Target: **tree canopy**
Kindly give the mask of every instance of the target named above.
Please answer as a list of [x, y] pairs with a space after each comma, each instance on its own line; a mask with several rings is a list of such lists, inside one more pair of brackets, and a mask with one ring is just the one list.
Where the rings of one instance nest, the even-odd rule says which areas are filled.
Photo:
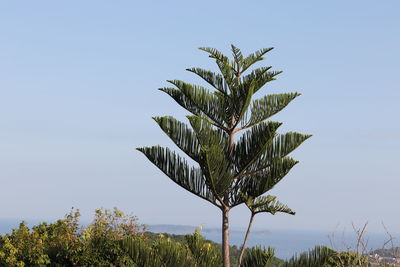
[[255, 63], [264, 60], [265, 55], [273, 48], [263, 48], [245, 57], [239, 49], [232, 44], [232, 60], [214, 48], [203, 47], [199, 49], [205, 51], [216, 63], [219, 73], [199, 68], [186, 69], [199, 76], [210, 85], [212, 89], [178, 80], [167, 80], [172, 86], [159, 89], [173, 98], [176, 102], [190, 113], [187, 117], [189, 125], [170, 116], [158, 117], [154, 118], [162, 130], [168, 135], [178, 148], [197, 164], [193, 166], [189, 164], [187, 159], [171, 149], [159, 146], [138, 148], [155, 165], [173, 181], [190, 192], [220, 208], [223, 214], [223, 245], [226, 250], [224, 258], [225, 266], [229, 266], [229, 231], [229, 209], [258, 197], [272, 189], [298, 162], [288, 155], [311, 136], [294, 132], [279, 134], [277, 130], [282, 123], [267, 120], [283, 109], [300, 94], [296, 92], [290, 93], [270, 94], [254, 99], [254, 95], [268, 83], [273, 81], [281, 71], [273, 71], [271, 66], [261, 67], [249, 70]]

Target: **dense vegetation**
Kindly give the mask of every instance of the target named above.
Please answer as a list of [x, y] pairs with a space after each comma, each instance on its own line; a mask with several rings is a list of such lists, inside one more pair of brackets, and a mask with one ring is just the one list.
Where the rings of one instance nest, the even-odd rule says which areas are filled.
[[[111, 210], [97, 209], [92, 223], [86, 226], [80, 226], [79, 222], [80, 212], [74, 209], [62, 219], [50, 224], [46, 223], [40, 223], [30, 229], [24, 221], [15, 229], [11, 233], [0, 236], [0, 266], [20, 267], [25, 266], [218, 266], [221, 262], [221, 245], [204, 239], [198, 231], [191, 235], [185, 235], [157, 234], [145, 231], [145, 226], [138, 224], [137, 217], [126, 215], [118, 209]], [[237, 263], [239, 251], [235, 246], [231, 248], [232, 254], [232, 262]], [[283, 262], [271, 255], [271, 261], [276, 264]]]
[[[24, 221], [9, 234], [0, 235], [0, 266], [13, 267], [38, 266], [118, 266], [151, 267], [157, 266], [172, 267], [181, 267], [192, 266], [196, 267], [222, 266], [222, 260], [221, 245], [204, 239], [198, 231], [190, 235], [157, 234], [145, 231], [145, 227], [139, 224], [136, 216], [128, 216], [117, 209], [111, 210], [97, 209], [92, 223], [86, 226], [79, 226], [79, 211], [72, 211], [63, 218], [54, 223], [41, 223], [29, 229]], [[306, 266], [310, 267], [357, 266], [368, 266], [367, 257], [352, 252], [338, 253], [326, 247], [318, 247], [286, 261], [276, 258], [272, 248], [255, 247], [246, 249], [241, 266], [246, 267], [296, 267]], [[239, 249], [234, 246], [230, 248], [231, 264], [237, 267], [239, 256]]]
[[100, 209], [95, 211], [95, 216], [93, 222], [87, 226], [83, 227], [79, 226], [79, 219], [80, 215], [79, 211], [72, 211], [63, 219], [51, 224], [44, 223], [34, 226], [30, 229], [23, 222], [9, 234], [0, 237], [0, 266], [120, 266], [132, 264], [132, 261], [126, 254], [117, 242], [123, 238], [129, 236], [138, 236], [142, 230], [135, 216], [128, 216], [117, 209], [111, 211]]

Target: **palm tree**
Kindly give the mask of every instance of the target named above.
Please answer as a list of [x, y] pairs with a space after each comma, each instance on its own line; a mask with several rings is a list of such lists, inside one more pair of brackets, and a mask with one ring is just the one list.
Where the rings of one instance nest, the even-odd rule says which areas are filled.
[[[299, 93], [272, 94], [253, 100], [253, 96], [266, 84], [274, 80], [281, 71], [270, 71], [271, 67], [259, 67], [244, 75], [253, 64], [264, 59], [264, 55], [273, 48], [264, 48], [244, 57], [239, 49], [232, 45], [233, 60], [213, 48], [199, 48], [209, 54], [210, 58], [214, 59], [219, 69], [220, 74], [199, 68], [186, 69], [198, 75], [213, 87], [212, 91], [200, 86], [191, 84], [178, 80], [168, 80], [175, 87], [167, 87], [159, 89], [172, 97], [181, 106], [191, 113], [187, 118], [191, 127], [170, 116], [153, 118], [161, 128], [184, 153], [195, 162], [197, 166], [190, 166], [186, 159], [167, 148], [158, 146], [138, 148], [146, 157], [173, 181], [188, 191], [218, 207], [222, 213], [222, 247], [224, 267], [229, 267], [229, 213], [231, 209], [245, 202], [250, 198], [257, 198], [274, 187], [290, 170], [298, 162], [287, 155], [311, 136], [292, 132], [277, 135], [277, 130], [282, 123], [266, 120], [287, 106]], [[239, 139], [235, 139], [239, 133]]]

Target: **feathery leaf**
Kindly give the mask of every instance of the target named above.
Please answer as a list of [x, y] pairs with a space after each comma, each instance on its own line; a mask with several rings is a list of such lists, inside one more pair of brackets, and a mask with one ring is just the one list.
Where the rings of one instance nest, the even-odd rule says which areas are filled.
[[231, 46], [232, 54], [234, 58], [234, 62], [235, 62], [237, 67], [236, 68], [236, 72], [239, 73], [241, 72], [241, 67], [243, 59], [243, 57], [242, 53], [239, 48], [238, 48], [232, 44]]
[[243, 86], [248, 87], [250, 83], [254, 82], [255, 83], [254, 88], [254, 94], [258, 91], [267, 83], [275, 80], [275, 76], [276, 76], [282, 73], [282, 71], [267, 71], [272, 67], [262, 67], [254, 70], [249, 74], [244, 76], [243, 75], [242, 82]]
[[267, 119], [274, 115], [280, 111], [284, 108], [294, 99], [300, 95], [299, 93], [286, 93], [282, 94], [276, 94], [264, 96], [263, 98], [254, 100], [251, 105], [251, 115], [248, 121], [244, 123], [244, 128], [250, 127]]
[[230, 163], [221, 147], [218, 145], [213, 145], [205, 150], [206, 163], [207, 167], [207, 173], [210, 177], [211, 182], [214, 190], [221, 199], [232, 183], [232, 172], [230, 167]]
[[242, 72], [243, 72], [249, 68], [249, 67], [255, 63], [264, 59], [263, 56], [268, 52], [272, 50], [274, 48], [263, 48], [249, 55], [245, 58], [243, 60], [243, 65]]
[[234, 152], [234, 157], [233, 161], [236, 169], [237, 175], [242, 175], [253, 163], [257, 161], [260, 155], [264, 152], [268, 145], [276, 134], [276, 131], [281, 124], [277, 122], [263, 122], [259, 124], [254, 126], [243, 134], [235, 145]]
[[160, 127], [171, 139], [179, 148], [194, 160], [200, 164], [201, 159], [200, 148], [200, 144], [199, 144], [196, 136], [192, 130], [185, 124], [179, 121], [172, 117], [168, 116], [162, 117], [154, 117], [153, 119], [157, 122]]
[[207, 82], [216, 89], [225, 95], [228, 93], [228, 86], [224, 80], [223, 76], [219, 74], [217, 74], [211, 71], [202, 69], [200, 68], [190, 68], [186, 70], [194, 73], [201, 77], [201, 78]]
[[204, 47], [199, 48], [199, 49], [208, 53], [210, 58], [214, 58], [223, 76], [227, 83], [230, 87], [232, 86], [232, 82], [235, 76], [235, 70], [232, 63], [231, 62], [228, 57], [222, 54], [221, 52], [214, 48]]
[[246, 250], [241, 267], [269, 267], [272, 260], [274, 256], [274, 249], [270, 247], [267, 249], [256, 246], [256, 247], [251, 248]]
[[270, 213], [274, 215], [278, 212], [282, 213], [286, 213], [291, 215], [295, 215], [295, 212], [292, 210], [286, 205], [276, 200], [276, 196], [273, 196], [270, 195], [266, 196], [260, 196], [256, 198], [249, 198], [246, 202], [246, 204], [251, 211], [255, 214], [260, 213]]
[[299, 146], [312, 135], [307, 135], [301, 134], [294, 132], [289, 132], [284, 134], [280, 134], [274, 137], [273, 141], [268, 144], [265, 150], [259, 156], [257, 160], [252, 163], [242, 175], [245, 176], [249, 173], [256, 173], [270, 166], [273, 161], [279, 158], [285, 157], [289, 154]]
[[205, 149], [214, 145], [219, 145], [223, 151], [228, 151], [229, 137], [226, 132], [218, 128], [213, 126], [208, 120], [203, 117], [199, 116], [187, 116], [192, 127], [194, 131], [198, 141], [202, 149]]
[[269, 166], [261, 171], [254, 174], [250, 174], [242, 178], [238, 179], [231, 196], [232, 201], [235, 206], [246, 201], [247, 200], [243, 196], [255, 198], [262, 195], [266, 192], [270, 190], [285, 177], [285, 175], [299, 162], [288, 157], [277, 159]]
[[179, 156], [175, 152], [171, 152], [168, 148], [164, 148], [159, 146], [150, 147], [138, 148], [149, 160], [163, 172], [173, 181], [185, 189], [198, 196], [210, 202], [215, 205], [216, 204], [214, 194], [210, 188], [210, 184], [205, 178], [200, 168], [189, 167], [187, 161]]
[[219, 95], [211, 93], [210, 91], [205, 88], [201, 86], [193, 85], [178, 80], [168, 81], [175, 85], [192, 104], [206, 116], [215, 123], [220, 126], [224, 128], [225, 112], [224, 102]]

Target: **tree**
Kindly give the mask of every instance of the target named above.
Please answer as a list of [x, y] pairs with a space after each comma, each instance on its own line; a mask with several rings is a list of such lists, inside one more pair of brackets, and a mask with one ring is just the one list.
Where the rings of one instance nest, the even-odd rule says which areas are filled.
[[277, 213], [286, 213], [291, 215], [295, 215], [295, 212], [288, 207], [284, 204], [276, 200], [276, 196], [267, 195], [269, 196], [260, 196], [254, 199], [250, 197], [245, 203], [249, 209], [251, 213], [249, 222], [248, 226], [243, 243], [240, 250], [239, 261], [239, 267], [242, 266], [243, 257], [249, 236], [251, 228], [255, 215], [262, 213], [269, 213], [273, 215]]
[[[209, 54], [210, 58], [214, 59], [221, 73], [217, 73], [199, 68], [186, 69], [196, 74], [213, 87], [213, 91], [178, 80], [168, 80], [175, 87], [167, 87], [159, 89], [172, 97], [181, 106], [191, 113], [188, 117], [190, 127], [170, 116], [153, 118], [161, 128], [184, 153], [199, 166], [190, 166], [187, 160], [168, 148], [158, 146], [138, 148], [146, 157], [173, 181], [185, 189], [219, 208], [222, 212], [222, 246], [224, 267], [230, 266], [229, 257], [229, 213], [232, 208], [244, 203], [250, 198], [255, 198], [262, 195], [274, 187], [290, 170], [298, 162], [287, 155], [311, 136], [292, 132], [277, 135], [277, 130], [282, 123], [266, 120], [287, 106], [291, 101], [300, 95], [299, 93], [272, 94], [253, 100], [253, 96], [266, 84], [274, 80], [281, 71], [270, 71], [271, 67], [262, 67], [254, 69], [246, 75], [244, 74], [254, 64], [264, 59], [264, 55], [273, 48], [264, 48], [244, 57], [239, 49], [232, 45], [233, 61], [214, 48], [199, 48]], [[239, 139], [234, 139], [240, 133]]]

